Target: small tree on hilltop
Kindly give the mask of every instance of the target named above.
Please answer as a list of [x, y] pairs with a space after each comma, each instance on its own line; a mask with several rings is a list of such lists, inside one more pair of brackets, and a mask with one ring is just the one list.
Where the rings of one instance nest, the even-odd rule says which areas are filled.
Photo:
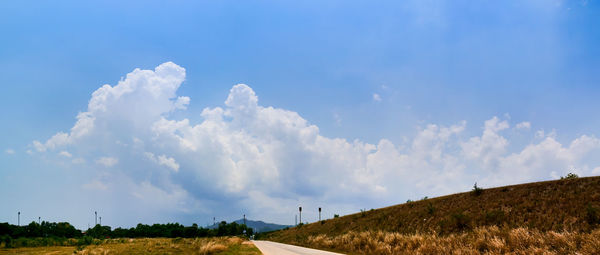
[[473, 187], [472, 192], [473, 195], [478, 196], [482, 194], [483, 193], [483, 189], [482, 188], [477, 186], [477, 183], [475, 183]]
[[563, 180], [568, 180], [580, 178], [579, 177], [577, 174], [572, 173], [568, 173], [567, 175], [563, 177], [561, 175], [560, 179]]

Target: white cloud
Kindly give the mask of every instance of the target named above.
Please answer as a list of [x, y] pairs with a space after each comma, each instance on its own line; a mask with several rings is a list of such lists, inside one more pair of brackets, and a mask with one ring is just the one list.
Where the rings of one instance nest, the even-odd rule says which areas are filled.
[[72, 156], [72, 154], [67, 151], [63, 151], [59, 152], [59, 155], [64, 157], [71, 158]]
[[380, 95], [376, 93], [373, 93], [373, 100], [378, 102], [382, 101], [382, 99]]
[[15, 151], [12, 149], [7, 149], [6, 148], [5, 153], [11, 155], [15, 154]]
[[486, 167], [494, 167], [498, 162], [500, 156], [505, 153], [508, 144], [508, 140], [500, 135], [499, 132], [510, 127], [506, 120], [500, 121], [495, 115], [492, 119], [485, 121], [483, 134], [479, 137], [472, 137], [466, 142], [461, 143], [462, 150], [466, 158], [466, 159], [479, 161]]
[[102, 165], [106, 167], [112, 167], [116, 165], [119, 161], [117, 158], [111, 157], [101, 157], [96, 160], [96, 163]]
[[150, 152], [146, 152], [145, 154], [147, 158], [156, 163], [159, 165], [165, 166], [171, 169], [176, 172], [178, 171], [180, 166], [179, 165], [175, 160], [175, 159], [171, 157], [167, 157], [166, 155], [161, 155], [157, 157], [152, 153]]
[[[243, 84], [233, 85], [223, 106], [203, 109], [199, 119], [174, 119], [170, 114], [176, 110], [185, 110], [191, 98], [176, 95], [177, 90], [185, 79], [185, 70], [171, 62], [160, 65], [154, 71], [136, 69], [115, 86], [105, 85], [93, 93], [86, 112], [80, 113], [69, 133], [59, 132], [45, 142], [34, 141], [32, 145], [37, 151], [69, 151], [76, 155], [87, 155], [72, 160], [73, 163], [97, 162], [88, 166], [91, 173], [110, 170], [116, 177], [101, 181], [103, 185], [126, 191], [141, 203], [158, 208], [171, 208], [177, 211], [194, 212], [200, 208], [219, 208], [223, 211], [247, 210], [252, 211], [270, 211], [265, 216], [281, 221], [298, 203], [335, 205], [339, 213], [348, 213], [364, 207], [384, 206], [406, 200], [467, 190], [476, 181], [483, 186], [506, 184], [550, 178], [552, 171], [559, 175], [573, 166], [587, 174], [600, 171], [596, 165], [586, 166], [585, 156], [600, 147], [600, 142], [593, 136], [580, 136], [565, 146], [556, 141], [554, 131], [550, 136], [541, 131], [539, 142], [510, 151], [510, 137], [503, 132], [510, 127], [509, 121], [494, 117], [484, 122], [481, 135], [463, 138], [467, 125], [464, 121], [451, 125], [430, 124], [418, 129], [415, 136], [399, 143], [384, 139], [372, 144], [361, 141], [327, 137], [320, 134], [319, 128], [295, 112], [279, 108], [262, 106], [252, 88]], [[87, 188], [103, 186], [86, 180]], [[515, 125], [518, 129], [531, 125], [524, 122]], [[120, 155], [118, 159], [104, 155]]]
[[529, 130], [531, 127], [531, 126], [530, 122], [520, 122], [522, 123], [518, 123], [515, 127], [520, 130], [521, 129]]

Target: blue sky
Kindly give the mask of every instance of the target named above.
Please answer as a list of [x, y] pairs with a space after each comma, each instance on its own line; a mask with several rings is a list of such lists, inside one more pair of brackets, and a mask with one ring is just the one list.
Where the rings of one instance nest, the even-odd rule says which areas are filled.
[[[0, 191], [3, 195], [0, 221], [14, 222], [19, 209], [27, 222], [40, 216], [53, 221], [69, 221], [82, 228], [88, 226], [94, 209], [104, 213], [106, 224], [117, 226], [176, 221], [204, 225], [215, 216], [232, 221], [245, 212], [250, 218], [291, 224], [296, 206], [332, 208], [326, 213], [352, 213], [362, 208], [381, 207], [421, 197], [465, 191], [476, 181], [485, 187], [548, 179], [573, 171], [583, 175], [600, 175], [598, 156], [600, 119], [596, 117], [600, 104], [600, 53], [600, 3], [591, 1], [394, 1], [374, 3], [370, 1], [281, 1], [209, 2], [175, 1], [21, 2], [5, 3], [0, 11], [0, 123], [0, 150]], [[102, 115], [88, 106], [94, 92], [105, 84], [114, 87], [135, 69], [152, 70], [168, 61], [167, 70], [185, 68], [184, 78], [166, 83], [138, 83], [129, 97], [102, 102], [112, 111]], [[68, 140], [49, 147], [50, 138], [60, 132], [70, 133], [80, 112], [89, 112], [96, 122], [89, 138]], [[118, 107], [146, 106], [153, 109], [159, 98], [165, 104], [177, 105], [177, 97], [188, 97], [190, 103], [175, 110], [159, 107], [144, 120], [139, 113]], [[168, 134], [149, 127], [161, 120], [174, 121], [189, 120]], [[236, 113], [236, 106], [258, 97], [257, 112]], [[175, 85], [155, 99], [144, 97], [145, 88]], [[219, 107], [224, 122], [209, 120], [203, 111]], [[209, 137], [220, 137], [217, 148], [201, 150]], [[193, 125], [219, 125], [217, 130], [192, 131]], [[133, 144], [134, 137], [144, 142], [144, 149], [123, 146]], [[181, 147], [184, 139], [197, 150]], [[165, 198], [152, 202], [143, 200], [152, 196]], [[147, 75], [165, 78], [157, 71]], [[307, 133], [319, 139], [304, 140]], [[334, 178], [338, 175], [349, 176], [342, 180]], [[163, 168], [178, 170], [164, 173]]]

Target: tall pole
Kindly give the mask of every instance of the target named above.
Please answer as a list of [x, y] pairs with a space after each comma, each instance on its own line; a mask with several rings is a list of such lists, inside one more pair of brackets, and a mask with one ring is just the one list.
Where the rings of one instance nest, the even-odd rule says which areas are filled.
[[246, 225], [246, 217], [244, 213], [243, 218], [244, 225]]
[[20, 226], [20, 210], [18, 213], [18, 226]]
[[99, 222], [101, 226], [102, 225], [101, 221], [102, 219], [101, 215], [99, 218]]
[[213, 217], [213, 226], [216, 225], [216, 217]]
[[301, 217], [302, 207], [299, 207], [299, 222], [302, 223]]
[[95, 225], [97, 225], [97, 211], [95, 211]]
[[319, 214], [319, 221], [321, 221], [321, 207], [318, 208]]
[[41, 217], [38, 217], [38, 224], [42, 225], [41, 224]]
[[295, 215], [295, 225], [298, 225], [298, 215]]

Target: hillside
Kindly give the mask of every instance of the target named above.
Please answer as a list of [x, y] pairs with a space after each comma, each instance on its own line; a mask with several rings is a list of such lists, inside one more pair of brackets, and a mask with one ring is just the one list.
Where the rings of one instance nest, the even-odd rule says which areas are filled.
[[270, 233], [262, 238], [286, 243], [305, 244], [308, 239], [320, 236], [333, 237], [349, 233], [380, 231], [408, 235], [419, 233], [434, 233], [437, 237], [468, 232], [478, 227], [497, 226], [501, 229], [512, 229], [521, 228], [542, 233], [548, 231], [567, 231], [579, 233], [588, 233], [597, 227], [600, 222], [600, 177], [581, 178], [539, 182], [485, 189], [478, 194], [472, 191], [401, 204], [375, 210], [367, 211]]

